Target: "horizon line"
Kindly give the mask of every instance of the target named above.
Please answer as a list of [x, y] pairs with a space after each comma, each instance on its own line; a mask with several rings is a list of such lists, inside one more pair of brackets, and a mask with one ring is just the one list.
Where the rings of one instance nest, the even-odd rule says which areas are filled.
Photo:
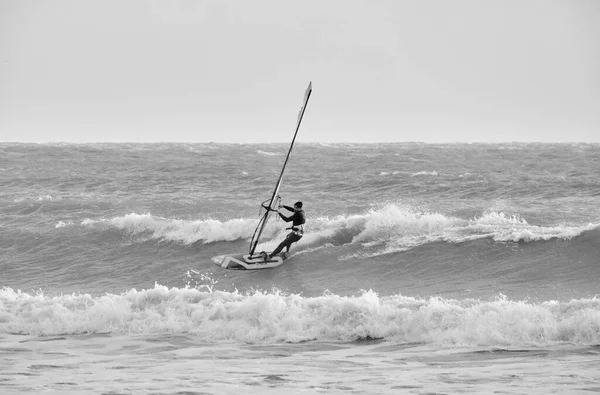
[[[296, 141], [295, 144], [351, 144], [355, 145], [360, 144], [366, 145], [373, 144], [600, 144], [600, 141], [582, 141], [578, 140], [568, 141], [519, 141], [515, 140], [497, 141], [421, 141], [414, 140], [410, 141], [374, 141], [370, 142], [358, 141]], [[0, 144], [33, 144], [40, 145], [63, 144], [83, 145], [88, 144], [223, 144], [252, 145], [269, 144], [289, 144], [289, 141], [254, 142], [246, 141], [237, 142], [225, 141], [87, 141], [83, 142], [77, 141], [45, 141], [41, 142], [29, 141], [0, 141]]]

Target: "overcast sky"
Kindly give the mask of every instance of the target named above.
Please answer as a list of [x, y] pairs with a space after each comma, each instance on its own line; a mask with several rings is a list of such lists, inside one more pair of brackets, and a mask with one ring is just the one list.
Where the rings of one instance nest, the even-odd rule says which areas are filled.
[[232, 0], [228, 1], [174, 0], [0, 0], [0, 141], [43, 142], [167, 141], [184, 142], [289, 142], [293, 135], [297, 115], [308, 82], [313, 81], [313, 91], [298, 138], [302, 142], [365, 142], [410, 141], [439, 142], [562, 141], [600, 142], [600, 0], [575, 0], [458, 0], [370, 1], [348, 0]]

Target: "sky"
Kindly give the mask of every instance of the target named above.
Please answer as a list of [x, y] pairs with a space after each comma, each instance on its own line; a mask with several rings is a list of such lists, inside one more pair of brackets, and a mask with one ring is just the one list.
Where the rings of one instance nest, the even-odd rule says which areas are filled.
[[302, 142], [600, 142], [600, 0], [367, 0], [224, 0], [0, 0], [0, 142], [246, 142], [269, 143], [291, 141], [306, 86], [312, 80], [313, 90], [297, 140]]

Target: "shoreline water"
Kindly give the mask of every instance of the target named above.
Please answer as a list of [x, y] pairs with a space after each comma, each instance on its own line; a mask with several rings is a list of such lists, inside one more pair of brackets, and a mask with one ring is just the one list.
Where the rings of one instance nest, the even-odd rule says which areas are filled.
[[568, 345], [551, 348], [487, 349], [453, 349], [441, 350], [418, 344], [394, 345], [379, 341], [366, 341], [350, 343], [307, 342], [298, 344], [247, 345], [236, 343], [214, 345], [196, 341], [193, 336], [115, 336], [106, 334], [45, 337], [2, 336], [3, 353], [10, 352], [0, 375], [4, 395], [44, 391], [48, 393], [186, 393], [202, 394], [245, 393], [315, 393], [335, 394], [353, 392], [369, 394], [428, 393], [478, 393], [535, 394], [559, 393], [572, 394], [598, 391], [600, 351], [597, 347], [576, 347]]

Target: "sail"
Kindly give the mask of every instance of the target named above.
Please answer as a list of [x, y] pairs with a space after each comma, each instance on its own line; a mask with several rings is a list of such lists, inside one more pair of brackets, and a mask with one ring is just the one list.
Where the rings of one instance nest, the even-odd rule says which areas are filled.
[[[266, 209], [266, 211], [261, 218], [250, 243], [250, 249], [249, 254], [253, 255], [258, 244], [262, 233], [268, 221], [271, 211], [275, 209], [279, 201], [279, 193], [281, 186], [285, 169], [290, 157], [297, 134], [309, 99], [312, 91], [312, 82], [310, 82], [304, 96], [303, 104], [299, 112], [295, 132], [279, 177], [270, 200], [263, 202], [262, 207]], [[268, 202], [268, 206], [264, 204]]]

